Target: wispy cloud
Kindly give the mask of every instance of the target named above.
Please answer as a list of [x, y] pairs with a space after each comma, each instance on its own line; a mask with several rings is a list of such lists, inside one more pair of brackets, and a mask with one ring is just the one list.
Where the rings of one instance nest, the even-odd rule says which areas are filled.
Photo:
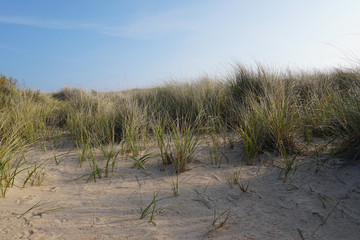
[[104, 26], [100, 29], [101, 33], [113, 36], [125, 37], [136, 38], [144, 38], [158, 36], [162, 36], [167, 34], [178, 33], [180, 34], [183, 33], [195, 31], [199, 27], [194, 19], [192, 14], [188, 14], [182, 9], [175, 9], [177, 10], [172, 10], [155, 15], [144, 16], [141, 18], [136, 19], [127, 25], [117, 26], [119, 27]]
[[194, 29], [194, 26], [189, 21], [181, 20], [172, 11], [167, 13], [153, 16], [147, 16], [140, 19], [136, 19], [128, 25], [111, 25], [92, 23], [83, 23], [71, 21], [41, 19], [15, 16], [0, 16], [0, 23], [7, 24], [12, 24], [33, 27], [58, 30], [56, 29], [71, 30], [84, 30], [93, 31], [101, 34], [118, 37], [142, 39], [161, 34], [165, 34], [171, 32], [182, 32]]
[[[157, 39], [175, 35], [182, 35], [183, 38], [186, 34], [194, 34], [202, 36], [211, 36], [211, 38], [224, 35], [223, 32], [230, 28], [234, 28], [240, 24], [228, 24], [229, 21], [236, 21], [236, 6], [238, 3], [219, 4], [214, 2], [210, 4], [198, 3], [185, 4], [184, 6], [165, 10], [161, 12], [154, 14], [153, 13], [134, 18], [129, 16], [125, 25], [123, 22], [116, 22], [86, 23], [75, 21], [45, 19], [22, 16], [0, 16], [0, 24], [13, 24], [47, 29], [80, 30], [91, 31], [100, 34], [116, 37], [135, 39]], [[235, 17], [235, 20], [230, 19]]]
[[14, 16], [0, 16], [0, 23], [11, 24], [21, 25], [35, 27], [51, 29], [96, 29], [100, 27], [100, 25], [96, 24], [87, 24], [71, 22], [66, 21], [54, 20], [42, 20], [31, 18], [22, 17]]

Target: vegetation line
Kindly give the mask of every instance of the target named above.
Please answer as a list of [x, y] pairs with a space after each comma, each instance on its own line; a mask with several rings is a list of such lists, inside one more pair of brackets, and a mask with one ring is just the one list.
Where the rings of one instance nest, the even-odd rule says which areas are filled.
[[[2, 196], [6, 195], [7, 189], [13, 186], [15, 178], [26, 169], [30, 169], [26, 183], [41, 185], [45, 172], [39, 165], [30, 167], [23, 156], [29, 147], [39, 146], [45, 151], [61, 148], [61, 140], [68, 137], [79, 150], [79, 164], [87, 162], [90, 170], [88, 181], [105, 178], [116, 169], [116, 164], [119, 156], [130, 157], [134, 162], [134, 166], [147, 172], [145, 164], [151, 156], [144, 152], [151, 138], [155, 139], [158, 146], [163, 170], [170, 165], [178, 175], [184, 172], [196, 156], [197, 150], [205, 136], [212, 164], [220, 167], [223, 159], [228, 160], [225, 148], [227, 142], [234, 148], [234, 139], [239, 139], [244, 152], [243, 159], [249, 165], [255, 164], [263, 153], [281, 156], [285, 182], [289, 172], [296, 170], [298, 154], [316, 138], [320, 137], [327, 140], [329, 144], [318, 150], [316, 154], [327, 149], [330, 157], [336, 154], [349, 154], [354, 157], [360, 157], [360, 70], [356, 67], [349, 69], [334, 69], [330, 71], [295, 72], [291, 71], [275, 71], [263, 66], [247, 68], [238, 64], [231, 75], [223, 79], [202, 78], [195, 82], [181, 83], [170, 82], [156, 88], [106, 93], [67, 88], [55, 93], [49, 93], [19, 88], [14, 78], [0, 74], [0, 188]], [[102, 161], [98, 161], [97, 150], [102, 153]], [[54, 155], [55, 164], [61, 164], [58, 158]], [[222, 143], [218, 139], [218, 135], [222, 136]], [[328, 162], [327, 157], [322, 164]]]

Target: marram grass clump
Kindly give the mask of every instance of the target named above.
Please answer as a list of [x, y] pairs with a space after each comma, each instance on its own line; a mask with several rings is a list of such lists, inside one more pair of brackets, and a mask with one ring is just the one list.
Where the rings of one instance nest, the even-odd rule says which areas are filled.
[[[71, 139], [82, 155], [86, 156], [87, 146], [102, 151], [106, 163], [104, 172], [106, 177], [114, 169], [118, 155], [124, 154], [134, 159], [141, 159], [141, 153], [148, 149], [149, 144], [158, 145], [162, 171], [172, 164], [175, 173], [180, 174], [188, 168], [188, 164], [196, 157], [197, 147], [206, 136], [213, 136], [230, 133], [240, 140], [246, 164], [254, 164], [261, 153], [276, 154], [285, 160], [283, 168], [291, 171], [297, 165], [292, 159], [302, 151], [304, 144], [311, 144], [315, 136], [326, 139], [332, 148], [329, 154], [346, 153], [356, 161], [360, 153], [360, 68], [314, 71], [276, 71], [260, 66], [252, 68], [239, 65], [235, 67], [233, 73], [220, 79], [202, 78], [197, 81], [183, 83], [169, 82], [153, 88], [110, 93], [67, 88], [55, 93], [49, 94], [18, 88], [16, 79], [0, 74], [0, 113], [1, 125], [0, 130], [1, 150], [1, 187], [3, 196], [21, 169], [21, 156], [28, 146], [43, 146], [46, 151], [46, 144], [65, 136]], [[217, 143], [212, 140], [214, 148], [210, 153], [220, 167]], [[99, 174], [97, 165], [92, 163], [93, 173]], [[121, 147], [121, 151], [114, 149], [115, 144]], [[207, 146], [211, 145], [208, 137]]]

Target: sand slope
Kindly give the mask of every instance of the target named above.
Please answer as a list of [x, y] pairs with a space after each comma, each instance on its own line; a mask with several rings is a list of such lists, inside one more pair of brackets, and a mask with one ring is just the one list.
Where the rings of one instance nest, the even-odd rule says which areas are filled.
[[[85, 162], [80, 169], [75, 149], [65, 156], [57, 167], [52, 159], [52, 153], [34, 150], [27, 155], [27, 159], [32, 162], [46, 162], [46, 179], [41, 186], [21, 188], [22, 182], [18, 181], [15, 187], [9, 190], [6, 198], [0, 199], [0, 239], [180, 239], [338, 239], [360, 239], [360, 164], [343, 161], [336, 159], [316, 173], [313, 165], [307, 164], [308, 160], [304, 160], [295, 175], [290, 177], [288, 182], [284, 184], [277, 168], [265, 165], [253, 166], [243, 166], [241, 152], [236, 150], [228, 150], [230, 162], [224, 161], [220, 168], [211, 165], [206, 147], [202, 146], [196, 161], [190, 165], [190, 169], [179, 176], [179, 196], [159, 201], [156, 207], [168, 207], [155, 214], [154, 219], [156, 226], [149, 222], [150, 215], [140, 220], [141, 213], [151, 201], [155, 192], [159, 198], [173, 196], [172, 183], [176, 178], [170, 165], [165, 172], [159, 170], [159, 158], [155, 157], [146, 165], [150, 175], [145, 174], [142, 170], [131, 168], [133, 164], [130, 160], [119, 160], [115, 171], [110, 177], [87, 183], [85, 178], [76, 179], [90, 171]], [[228, 180], [241, 165], [241, 179], [244, 183], [250, 179], [251, 184], [249, 189], [245, 194], [236, 186], [230, 187]], [[227, 223], [217, 228], [212, 226], [215, 208], [218, 215], [228, 209], [230, 213]], [[19, 218], [18, 217], [35, 205], [36, 207]], [[57, 151], [58, 156], [68, 150]]]

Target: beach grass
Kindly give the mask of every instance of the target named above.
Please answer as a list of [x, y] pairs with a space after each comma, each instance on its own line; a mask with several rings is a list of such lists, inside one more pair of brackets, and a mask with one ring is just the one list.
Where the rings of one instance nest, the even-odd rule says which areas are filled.
[[[204, 138], [210, 150], [211, 162], [220, 168], [225, 148], [220, 146], [216, 136], [223, 136], [226, 143], [226, 134], [231, 133], [234, 139], [239, 139], [244, 155], [242, 161], [249, 165], [256, 164], [256, 159], [263, 153], [276, 155], [285, 160], [283, 169], [287, 174], [296, 168], [297, 158], [304, 144], [311, 144], [315, 138], [322, 138], [329, 142], [331, 155], [342, 154], [356, 160], [360, 154], [360, 73], [359, 67], [308, 71], [277, 70], [262, 66], [248, 67], [239, 65], [234, 67], [233, 73], [221, 78], [214, 79], [207, 77], [187, 82], [168, 82], [154, 88], [133, 90], [118, 92], [101, 92], [67, 88], [55, 93], [43, 93], [39, 91], [19, 88], [15, 79], [1, 74], [0, 81], [0, 138], [1, 188], [3, 197], [23, 166], [22, 154], [31, 146], [42, 146], [43, 150], [47, 150], [48, 146], [53, 149], [59, 138], [68, 137], [79, 150], [79, 160], [80, 166], [86, 159], [91, 169], [90, 177], [94, 180], [109, 175], [109, 169], [114, 170], [115, 163], [120, 155], [132, 156], [138, 167], [145, 168], [146, 161], [142, 161], [141, 152], [154, 142], [158, 145], [162, 171], [171, 163], [177, 175], [184, 172], [195, 157], [198, 147]], [[96, 149], [101, 152], [106, 163], [103, 171], [92, 152]], [[234, 147], [233, 140], [228, 142]]]

